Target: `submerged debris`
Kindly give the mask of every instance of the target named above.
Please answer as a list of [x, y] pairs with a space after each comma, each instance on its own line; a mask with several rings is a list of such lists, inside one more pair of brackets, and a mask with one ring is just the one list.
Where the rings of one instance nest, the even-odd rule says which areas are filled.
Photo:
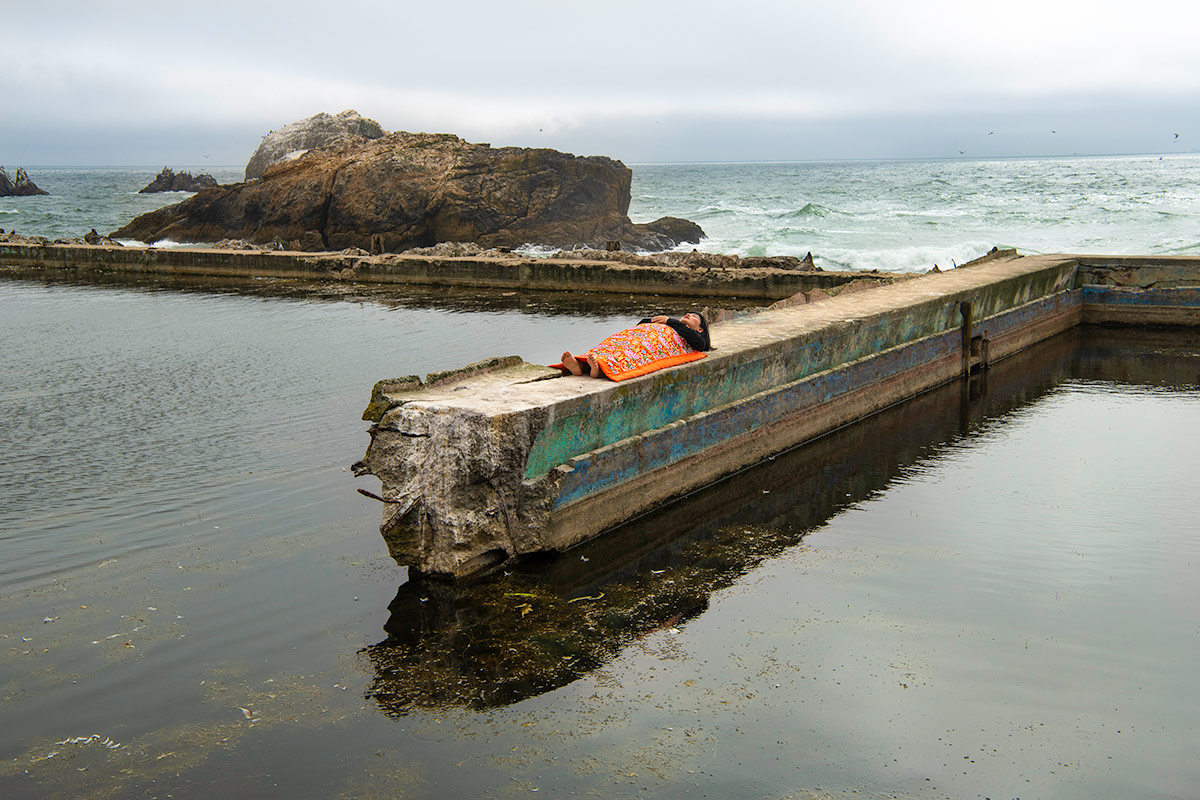
[[97, 744], [107, 749], [114, 750], [122, 748], [124, 745], [111, 739], [109, 736], [102, 737], [98, 734], [94, 734], [87, 736], [81, 736], [71, 737], [55, 743], [56, 746], [84, 746], [93, 744]]
[[506, 705], [558, 688], [602, 667], [632, 643], [652, 633], [679, 634], [682, 625], [707, 609], [711, 592], [726, 586], [762, 559], [796, 543], [802, 534], [790, 529], [776, 532], [732, 526], [710, 531], [672, 555], [673, 567], [630, 574], [622, 570], [600, 581], [584, 566], [586, 581], [556, 585], [538, 573], [518, 572], [465, 586], [411, 577], [389, 606], [388, 639], [363, 650], [377, 673], [368, 694], [389, 714], [404, 715], [412, 709], [462, 706], [478, 709]]

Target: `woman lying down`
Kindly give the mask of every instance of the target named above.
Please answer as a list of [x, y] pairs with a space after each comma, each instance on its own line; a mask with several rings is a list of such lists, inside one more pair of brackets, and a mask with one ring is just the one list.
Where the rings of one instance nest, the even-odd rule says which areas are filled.
[[620, 381], [705, 357], [703, 352], [711, 349], [708, 326], [703, 316], [696, 312], [690, 312], [677, 319], [664, 314], [642, 319], [637, 325], [606, 337], [601, 343], [579, 356], [564, 351], [560, 367], [567, 374]]

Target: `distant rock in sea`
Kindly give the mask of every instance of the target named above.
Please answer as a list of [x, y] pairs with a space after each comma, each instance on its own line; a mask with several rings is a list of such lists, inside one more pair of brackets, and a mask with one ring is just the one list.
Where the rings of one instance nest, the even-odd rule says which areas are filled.
[[142, 215], [111, 235], [151, 243], [168, 238], [178, 242], [213, 242], [223, 239], [240, 239], [261, 245], [281, 240], [291, 249], [335, 251], [354, 246], [372, 252], [395, 252], [447, 242], [472, 242], [485, 247], [519, 247], [529, 244], [568, 248], [580, 245], [663, 251], [683, 242], [697, 243], [705, 235], [697, 224], [674, 218], [633, 225], [628, 216], [632, 171], [620, 162], [602, 156], [580, 157], [553, 150], [471, 144], [453, 135], [397, 132], [382, 138], [348, 140], [269, 167], [260, 180], [215, 187], [180, 203]]
[[94, 227], [83, 237], [84, 243], [91, 245], [97, 245], [115, 247], [123, 247], [120, 243], [108, 237], [98, 234]]
[[218, 185], [217, 181], [210, 175], [206, 173], [202, 173], [194, 177], [187, 171], [176, 173], [169, 167], [164, 167], [152, 182], [138, 192], [141, 193], [152, 193], [177, 191], [188, 192], [196, 192], [202, 189]]
[[309, 150], [321, 148], [351, 140], [371, 140], [381, 138], [388, 134], [376, 121], [360, 116], [355, 110], [345, 110], [335, 116], [322, 112], [305, 119], [290, 124], [265, 136], [247, 164], [245, 172], [246, 181], [262, 177], [268, 166], [297, 158]]
[[14, 181], [9, 177], [3, 166], [0, 166], [0, 196], [20, 196], [49, 195], [47, 191], [41, 189], [32, 182], [23, 168], [17, 167]]

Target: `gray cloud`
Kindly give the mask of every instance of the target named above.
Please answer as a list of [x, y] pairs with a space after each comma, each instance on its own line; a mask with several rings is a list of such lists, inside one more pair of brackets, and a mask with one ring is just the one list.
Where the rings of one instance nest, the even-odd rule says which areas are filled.
[[[217, 0], [200, 6], [133, 2], [47, 2], [6, 8], [10, 68], [0, 74], [0, 92], [11, 110], [0, 127], [0, 160], [16, 163], [201, 163], [202, 156], [243, 163], [263, 132], [312, 113], [354, 108], [391, 129], [450, 131], [469, 139], [611, 154], [629, 160], [728, 160], [930, 156], [1179, 151], [1200, 144], [1193, 108], [1200, 107], [1200, 52], [1190, 42], [1200, 10], [1155, 0], [1129, 4], [1012, 1], [999, 6], [929, 0], [908, 4], [846, 0], [842, 2], [547, 2], [408, 4], [370, 2], [274, 4]], [[983, 127], [997, 133], [977, 141]]]

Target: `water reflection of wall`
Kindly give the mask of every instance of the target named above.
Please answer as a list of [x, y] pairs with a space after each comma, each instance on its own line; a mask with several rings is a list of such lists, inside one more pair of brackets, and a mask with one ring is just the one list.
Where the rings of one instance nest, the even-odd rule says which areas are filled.
[[1042, 398], [1058, 384], [1073, 377], [1164, 385], [1196, 382], [1196, 334], [1174, 332], [1117, 331], [1077, 328], [998, 364], [971, 382], [942, 387], [768, 461], [558, 556], [470, 586], [456, 586], [433, 581], [412, 581], [401, 586], [389, 609], [388, 638], [364, 651], [377, 673], [368, 693], [389, 713], [402, 714], [410, 707], [449, 705], [483, 708], [507, 704], [560, 687], [605, 664], [640, 636], [657, 629], [675, 627], [704, 612], [712, 593], [728, 586], [759, 563], [800, 543], [804, 536], [847, 507], [879, 493], [918, 462], [937, 457], [949, 445]]

